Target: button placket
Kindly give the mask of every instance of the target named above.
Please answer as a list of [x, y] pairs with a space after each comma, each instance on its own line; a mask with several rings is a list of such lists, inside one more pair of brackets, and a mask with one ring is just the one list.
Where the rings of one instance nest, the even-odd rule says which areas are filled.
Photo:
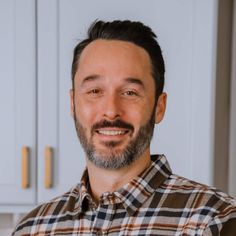
[[99, 206], [97, 207], [93, 224], [93, 228], [92, 228], [96, 233], [96, 235], [108, 235], [109, 228], [111, 227], [112, 221], [114, 217], [116, 207], [115, 204], [115, 195], [114, 195], [110, 193], [106, 192], [101, 197]]

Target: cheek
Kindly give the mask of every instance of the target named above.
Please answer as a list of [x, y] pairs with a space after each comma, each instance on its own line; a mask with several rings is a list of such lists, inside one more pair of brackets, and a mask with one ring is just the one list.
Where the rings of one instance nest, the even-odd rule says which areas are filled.
[[83, 126], [87, 126], [93, 123], [93, 119], [94, 120], [96, 115], [96, 111], [94, 107], [86, 103], [81, 100], [80, 101], [77, 100], [76, 104], [75, 102], [75, 110], [76, 116], [79, 121]]
[[137, 129], [141, 128], [139, 127], [145, 125], [150, 119], [152, 112], [152, 108], [151, 110], [150, 104], [145, 104], [141, 106], [137, 106], [131, 107], [130, 105], [129, 109], [127, 109], [126, 121], [127, 121], [136, 127], [136, 129]]

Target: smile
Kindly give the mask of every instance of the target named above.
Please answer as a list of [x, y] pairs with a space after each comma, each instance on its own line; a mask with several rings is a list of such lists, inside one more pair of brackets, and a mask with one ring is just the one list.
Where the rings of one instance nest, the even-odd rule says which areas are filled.
[[96, 132], [99, 134], [110, 136], [111, 136], [123, 135], [129, 132], [126, 130], [97, 130]]
[[126, 131], [116, 130], [99, 130], [98, 133], [101, 134], [114, 136], [115, 135], [121, 135], [126, 133]]

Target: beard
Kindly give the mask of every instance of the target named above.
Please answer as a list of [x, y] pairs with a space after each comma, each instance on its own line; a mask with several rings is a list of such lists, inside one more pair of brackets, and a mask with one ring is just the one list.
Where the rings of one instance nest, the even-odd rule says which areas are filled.
[[100, 122], [93, 125], [91, 129], [91, 136], [90, 141], [86, 135], [86, 130], [79, 121], [74, 114], [74, 118], [77, 135], [89, 161], [90, 161], [97, 167], [105, 169], [113, 170], [122, 168], [128, 166], [137, 160], [145, 151], [150, 145], [153, 134], [155, 123], [155, 109], [152, 113], [150, 118], [147, 123], [140, 127], [135, 137], [131, 138], [127, 145], [121, 149], [116, 147], [123, 141], [108, 141], [103, 143], [107, 151], [96, 149], [96, 148], [93, 142], [92, 137], [96, 129], [108, 127], [116, 127], [128, 129], [132, 131], [135, 130], [133, 126], [121, 120], [110, 121], [104, 120]]

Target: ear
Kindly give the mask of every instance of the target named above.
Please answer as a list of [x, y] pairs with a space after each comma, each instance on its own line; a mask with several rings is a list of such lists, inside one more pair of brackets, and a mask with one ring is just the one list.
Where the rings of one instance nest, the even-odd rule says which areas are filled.
[[74, 90], [72, 89], [70, 89], [70, 113], [73, 118], [74, 116], [75, 107], [74, 100]]
[[165, 112], [166, 108], [167, 100], [167, 95], [166, 93], [162, 93], [159, 97], [156, 105], [156, 109], [155, 122], [157, 124], [161, 122], [164, 117]]

